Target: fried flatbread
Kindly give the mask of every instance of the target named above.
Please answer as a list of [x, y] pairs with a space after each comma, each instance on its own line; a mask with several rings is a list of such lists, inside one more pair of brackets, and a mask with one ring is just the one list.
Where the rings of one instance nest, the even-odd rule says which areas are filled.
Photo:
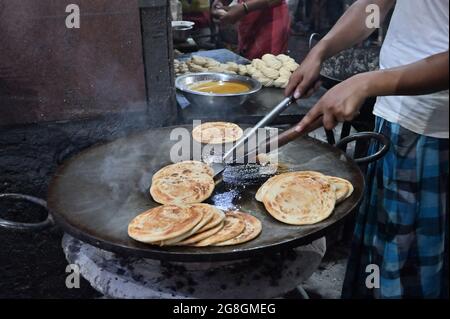
[[169, 165], [164, 167], [158, 171], [153, 175], [152, 180], [155, 180], [159, 178], [166, 177], [178, 177], [182, 176], [186, 178], [191, 176], [195, 176], [199, 175], [206, 174], [212, 177], [214, 176], [214, 170], [208, 165], [204, 163], [197, 161], [185, 161]]
[[200, 203], [209, 198], [213, 191], [215, 186], [214, 180], [210, 175], [202, 174], [197, 176], [183, 177], [185, 176], [171, 177], [164, 177], [153, 180], [150, 190], [150, 194], [155, 201], [162, 204], [170, 204], [183, 205], [187, 204]]
[[286, 178], [284, 177], [292, 175], [297, 176], [307, 176], [320, 177], [324, 177], [325, 175], [319, 172], [313, 171], [296, 171], [294, 172], [290, 172], [274, 176], [267, 180], [258, 190], [255, 196], [255, 199], [260, 202], [262, 202], [265, 194], [268, 189], [270, 189], [272, 183], [273, 183], [281, 178]]
[[203, 227], [210, 222], [214, 215], [214, 210], [213, 212], [214, 207], [208, 204], [193, 204], [186, 207], [186, 209], [198, 211], [202, 212], [202, 217], [201, 221], [190, 230], [183, 234], [178, 236], [161, 242], [160, 244], [161, 246], [168, 245], [173, 245], [191, 236], [199, 231]]
[[207, 144], [221, 144], [230, 143], [239, 140], [243, 135], [243, 130], [237, 125], [232, 123], [224, 122], [207, 122], [209, 123], [204, 123], [198, 126], [193, 129], [192, 134], [194, 140], [200, 143]]
[[240, 215], [243, 219], [245, 224], [245, 228], [243, 232], [237, 236], [231, 239], [221, 242], [215, 244], [212, 246], [228, 246], [240, 244], [247, 242], [254, 239], [261, 233], [262, 229], [262, 225], [259, 219], [247, 213], [235, 212], [235, 213]]
[[340, 203], [349, 197], [350, 197], [354, 190], [353, 186], [349, 181], [342, 178], [331, 176], [327, 176], [328, 181], [334, 186], [336, 193], [336, 203]]
[[336, 196], [334, 188], [326, 178], [309, 176], [303, 176], [294, 174], [282, 175], [276, 180], [270, 184], [270, 188], [266, 191], [263, 197], [263, 203], [268, 212], [276, 219], [284, 223], [294, 225], [307, 225], [317, 223], [329, 217], [333, 211], [336, 201]]
[[200, 229], [199, 229], [198, 233], [203, 232], [215, 227], [221, 223], [222, 223], [225, 218], [225, 213], [221, 210], [215, 207], [210, 205], [210, 208], [213, 213], [213, 216], [211, 220], [205, 225]]
[[167, 240], [181, 235], [189, 231], [197, 225], [201, 220], [203, 216], [202, 212], [197, 210], [191, 210], [174, 205], [165, 205], [153, 208], [135, 217], [128, 225], [128, 235], [135, 240], [146, 243], [152, 243]]
[[224, 225], [225, 224], [222, 220], [219, 224], [214, 227], [202, 232], [198, 232], [193, 235], [190, 237], [176, 244], [178, 246], [188, 246], [196, 243], [202, 240], [210, 237], [218, 232], [222, 229]]
[[193, 246], [198, 247], [203, 247], [212, 245], [216, 243], [225, 241], [233, 238], [237, 236], [244, 231], [245, 227], [245, 223], [241, 216], [237, 214], [231, 212], [227, 212], [225, 217], [224, 224], [223, 228], [213, 235], [205, 239], [193, 244]]

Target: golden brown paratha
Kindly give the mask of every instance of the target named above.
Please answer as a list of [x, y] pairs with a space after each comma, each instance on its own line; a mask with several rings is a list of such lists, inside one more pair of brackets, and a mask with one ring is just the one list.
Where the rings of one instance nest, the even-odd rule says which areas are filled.
[[201, 220], [203, 216], [202, 211], [191, 210], [174, 205], [166, 205], [153, 208], [135, 217], [128, 225], [128, 233], [130, 237], [138, 241], [146, 243], [152, 243], [159, 242], [180, 236], [195, 227]]
[[336, 193], [336, 203], [340, 203], [349, 197], [350, 197], [354, 190], [353, 186], [349, 181], [342, 178], [331, 176], [327, 176], [328, 181], [334, 186]]
[[213, 178], [205, 174], [200, 174], [202, 175], [187, 177], [182, 176], [174, 177], [164, 177], [153, 180], [150, 190], [150, 194], [155, 201], [161, 204], [172, 204], [181, 205], [199, 203], [210, 197], [214, 189], [215, 185]]
[[258, 190], [255, 196], [255, 199], [260, 202], [264, 201], [263, 200], [263, 197], [267, 190], [270, 189], [272, 183], [273, 183], [281, 178], [285, 178], [287, 176], [305, 176], [320, 177], [324, 177], [325, 175], [319, 172], [313, 171], [296, 171], [294, 172], [290, 172], [274, 176], [267, 180]]
[[152, 197], [156, 202], [163, 204], [170, 204], [183, 205], [196, 203], [200, 203], [209, 197], [214, 189], [215, 184], [213, 178], [214, 171], [206, 164], [196, 161], [187, 161], [169, 165], [161, 169], [155, 173], [152, 179], [152, 184], [150, 190]]
[[232, 123], [222, 122], [211, 122], [207, 123], [204, 123], [198, 126], [193, 129], [192, 134], [194, 140], [200, 143], [207, 144], [221, 144], [230, 143], [239, 140], [243, 135], [243, 130], [237, 125]]
[[193, 204], [185, 207], [189, 210], [199, 211], [202, 215], [202, 218], [199, 223], [192, 228], [192, 229], [185, 233], [178, 236], [161, 242], [160, 244], [161, 246], [166, 245], [174, 245], [200, 231], [199, 230], [203, 227], [210, 222], [214, 215], [213, 206], [207, 204], [198, 204]]
[[196, 243], [202, 240], [210, 237], [218, 232], [222, 229], [224, 225], [225, 224], [222, 220], [219, 224], [214, 227], [202, 232], [198, 232], [193, 235], [190, 237], [176, 244], [178, 246], [188, 246]]
[[245, 228], [243, 232], [237, 236], [231, 239], [221, 242], [214, 244], [214, 246], [228, 246], [240, 244], [247, 242], [254, 239], [261, 233], [262, 229], [262, 225], [259, 219], [249, 214], [245, 213], [237, 212], [233, 212], [240, 215], [244, 221], [245, 225]]
[[212, 245], [216, 243], [221, 242], [228, 240], [237, 236], [244, 231], [245, 227], [245, 223], [241, 216], [237, 214], [231, 212], [227, 212], [225, 217], [224, 224], [223, 228], [213, 235], [205, 239], [193, 244], [193, 246], [198, 247], [203, 247]]
[[182, 176], [186, 178], [199, 175], [206, 174], [212, 177], [214, 176], [214, 170], [208, 165], [204, 163], [197, 161], [185, 161], [169, 165], [164, 167], [158, 171], [153, 175], [152, 180], [164, 177], [178, 177]]
[[225, 218], [225, 213], [221, 210], [211, 205], [208, 206], [210, 206], [210, 210], [213, 212], [213, 216], [211, 220], [205, 225], [200, 229], [199, 229], [198, 233], [203, 232], [215, 227], [221, 223], [222, 223]]
[[284, 223], [294, 225], [305, 225], [314, 224], [323, 220], [329, 217], [333, 211], [336, 201], [336, 196], [334, 188], [326, 178], [290, 174], [286, 175], [280, 177], [270, 184], [270, 188], [266, 191], [263, 197], [263, 203], [268, 212], [276, 219]]

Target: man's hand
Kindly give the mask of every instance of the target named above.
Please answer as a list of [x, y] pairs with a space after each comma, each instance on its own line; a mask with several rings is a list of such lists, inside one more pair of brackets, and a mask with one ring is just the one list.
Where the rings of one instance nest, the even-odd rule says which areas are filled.
[[227, 7], [226, 12], [227, 13], [220, 18], [220, 23], [223, 24], [234, 24], [237, 22], [246, 15], [245, 9], [244, 8], [242, 4], [238, 4], [233, 6]]
[[221, 0], [215, 0], [212, 5], [211, 8], [211, 15], [214, 23], [220, 23], [220, 19], [225, 15], [227, 14], [226, 7]]
[[359, 74], [345, 81], [334, 87], [326, 93], [308, 113], [296, 127], [297, 132], [302, 132], [307, 130], [310, 125], [323, 115], [323, 124], [325, 128], [330, 130], [334, 128], [338, 122], [350, 121], [359, 114], [359, 110], [365, 100], [369, 96], [367, 95], [366, 74]]
[[294, 71], [289, 80], [289, 82], [285, 90], [285, 95], [288, 96], [293, 95], [295, 99], [304, 98], [308, 98], [317, 91], [320, 86], [320, 72], [322, 65], [322, 61], [320, 57], [312, 51], [305, 59], [298, 68]]
[[229, 24], [234, 24], [239, 21], [243, 17], [244, 17], [246, 13], [242, 4], [238, 4], [233, 6], [227, 6], [220, 0], [215, 0], [211, 8], [211, 14], [215, 23], [224, 24], [224, 25]]
[[308, 97], [313, 94], [318, 85], [316, 85], [319, 78], [319, 74], [322, 62], [328, 58], [333, 56], [345, 49], [353, 46], [367, 38], [376, 29], [367, 28], [365, 21], [367, 16], [366, 9], [369, 4], [374, 4], [380, 7], [381, 11], [381, 21], [383, 21], [391, 8], [395, 5], [395, 0], [358, 0], [349, 8], [330, 31], [311, 51], [298, 69], [292, 75], [285, 92], [286, 96], [293, 94], [295, 98]]

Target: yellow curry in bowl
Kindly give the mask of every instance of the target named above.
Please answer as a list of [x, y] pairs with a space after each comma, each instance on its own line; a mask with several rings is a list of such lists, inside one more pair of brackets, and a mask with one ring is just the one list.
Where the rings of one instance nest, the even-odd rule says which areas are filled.
[[205, 82], [196, 83], [189, 86], [189, 89], [193, 91], [212, 94], [238, 94], [242, 93], [249, 92], [251, 88], [246, 84], [241, 82], [235, 81], [203, 81]]

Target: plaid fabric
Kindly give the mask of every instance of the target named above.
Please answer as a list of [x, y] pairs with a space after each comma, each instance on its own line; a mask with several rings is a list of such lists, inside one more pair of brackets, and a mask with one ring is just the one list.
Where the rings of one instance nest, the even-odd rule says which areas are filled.
[[[357, 218], [352, 248], [343, 289], [342, 298], [448, 298], [448, 205], [449, 143], [448, 139], [438, 139], [416, 134], [400, 126], [376, 117], [376, 130], [390, 139], [392, 143], [389, 153], [381, 160], [368, 166], [366, 193]], [[378, 265], [380, 273], [380, 288], [367, 289], [366, 281], [369, 274], [365, 268], [371, 264]], [[371, 153], [378, 149], [378, 145], [371, 145]]]

